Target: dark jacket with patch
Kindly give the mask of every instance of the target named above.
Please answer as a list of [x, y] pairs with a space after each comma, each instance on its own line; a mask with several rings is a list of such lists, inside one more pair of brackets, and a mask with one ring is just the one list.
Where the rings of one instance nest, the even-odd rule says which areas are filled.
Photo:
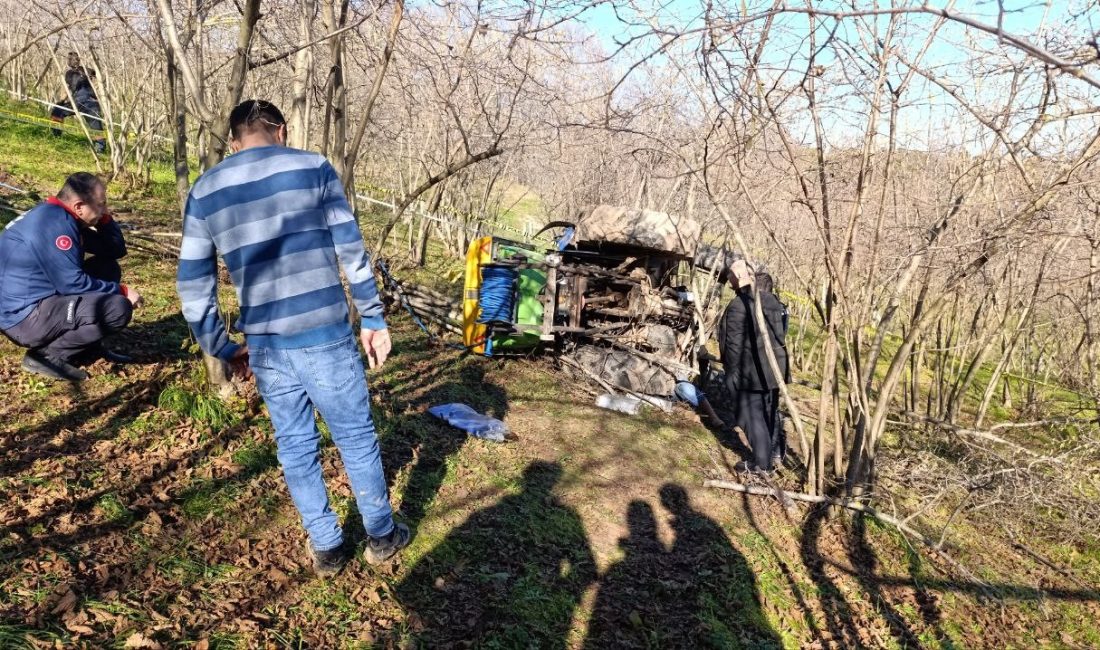
[[41, 300], [54, 295], [73, 295], [96, 292], [122, 294], [120, 284], [92, 278], [83, 269], [84, 254], [104, 255], [117, 259], [127, 254], [119, 224], [109, 220], [93, 229], [86, 228], [62, 206], [51, 201], [37, 206], [9, 224], [0, 235], [0, 329], [10, 329], [24, 320]]
[[89, 71], [86, 67], [69, 68], [64, 75], [65, 81], [71, 92], [74, 100], [79, 104], [98, 101], [94, 89], [91, 85]]
[[[785, 319], [786, 309], [772, 292], [760, 292], [761, 307], [767, 327], [765, 333], [758, 330], [754, 314], [754, 302], [751, 292], [737, 294], [727, 307], [719, 324], [718, 338], [727, 388], [733, 393], [740, 391], [763, 391], [777, 389], [781, 381], [786, 382], [789, 369], [785, 343]], [[779, 367], [783, 372], [783, 376], [777, 378], [768, 364], [763, 336], [768, 336]]]

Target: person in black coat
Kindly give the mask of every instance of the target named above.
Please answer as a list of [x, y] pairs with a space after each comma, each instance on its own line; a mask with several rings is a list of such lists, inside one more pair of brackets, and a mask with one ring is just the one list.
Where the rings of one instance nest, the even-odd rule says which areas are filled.
[[[745, 432], [753, 453], [753, 461], [738, 463], [737, 471], [770, 471], [777, 460], [782, 461], [782, 437], [777, 435], [779, 390], [780, 382], [786, 382], [789, 369], [785, 347], [786, 309], [771, 290], [771, 278], [765, 274], [756, 275], [746, 262], [740, 260], [731, 267], [730, 280], [736, 295], [727, 307], [719, 324], [719, 341], [726, 385], [735, 402], [736, 424]], [[756, 325], [753, 284], [758, 280], [767, 287], [758, 286], [756, 290], [766, 326], [763, 331]], [[768, 361], [765, 346], [765, 336], [769, 341], [782, 375], [776, 376]]]
[[[98, 153], [105, 151], [106, 143], [101, 133], [103, 129], [102, 114], [98, 98], [91, 82], [96, 76], [95, 69], [81, 66], [79, 56], [74, 52], [68, 52], [68, 69], [63, 76], [73, 100], [76, 104], [75, 112], [69, 97], [60, 98], [51, 111], [51, 120], [60, 124], [68, 117], [78, 112], [84, 115], [89, 130], [96, 132], [93, 141], [94, 150]], [[51, 130], [54, 136], [61, 136], [61, 130], [56, 128]]]

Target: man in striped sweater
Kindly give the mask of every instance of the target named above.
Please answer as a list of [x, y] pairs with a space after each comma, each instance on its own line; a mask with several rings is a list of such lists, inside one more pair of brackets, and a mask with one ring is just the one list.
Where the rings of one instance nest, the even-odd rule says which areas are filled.
[[[363, 363], [353, 335], [338, 267], [342, 266], [361, 317], [360, 339], [372, 369], [383, 364], [392, 346], [361, 234], [334, 169], [322, 155], [286, 147], [287, 125], [282, 113], [268, 101], [246, 100], [230, 114], [231, 148], [235, 153], [202, 175], [194, 185], [186, 203], [177, 284], [185, 317], [203, 350], [228, 362], [241, 374], [252, 372], [270, 414], [286, 483], [308, 534], [317, 573], [325, 576], [337, 574], [351, 556], [336, 515], [330, 509], [319, 457], [320, 436], [313, 417], [315, 408], [326, 421], [345, 465], [368, 536], [365, 557], [372, 565], [388, 559], [409, 542], [409, 527], [393, 521], [370, 405]], [[217, 258], [222, 257], [238, 295], [240, 314], [236, 327], [245, 334], [245, 345], [231, 343], [217, 305]]]

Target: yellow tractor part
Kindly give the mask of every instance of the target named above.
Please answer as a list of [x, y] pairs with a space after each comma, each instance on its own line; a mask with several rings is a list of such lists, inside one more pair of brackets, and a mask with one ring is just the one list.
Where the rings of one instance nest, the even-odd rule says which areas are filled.
[[476, 323], [480, 315], [479, 294], [481, 282], [481, 265], [492, 263], [492, 237], [484, 237], [471, 242], [466, 257], [466, 266], [463, 299], [463, 326], [464, 344], [475, 353], [484, 353], [487, 326]]

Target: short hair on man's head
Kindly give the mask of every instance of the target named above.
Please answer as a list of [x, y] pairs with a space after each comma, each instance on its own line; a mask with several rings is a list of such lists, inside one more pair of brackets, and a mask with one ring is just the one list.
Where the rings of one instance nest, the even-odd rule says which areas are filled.
[[270, 102], [263, 100], [253, 100], [243, 101], [231, 111], [229, 120], [232, 138], [237, 139], [260, 128], [270, 131], [274, 130], [286, 123], [284, 116], [276, 106]]
[[86, 172], [77, 172], [68, 177], [58, 194], [58, 198], [63, 199], [79, 199], [84, 202], [91, 203], [95, 202], [95, 192], [98, 187], [105, 187], [104, 181], [93, 174]]
[[757, 290], [762, 293], [769, 292], [774, 292], [774, 280], [770, 273], [763, 271], [758, 271], [755, 276], [755, 280], [757, 285]]

